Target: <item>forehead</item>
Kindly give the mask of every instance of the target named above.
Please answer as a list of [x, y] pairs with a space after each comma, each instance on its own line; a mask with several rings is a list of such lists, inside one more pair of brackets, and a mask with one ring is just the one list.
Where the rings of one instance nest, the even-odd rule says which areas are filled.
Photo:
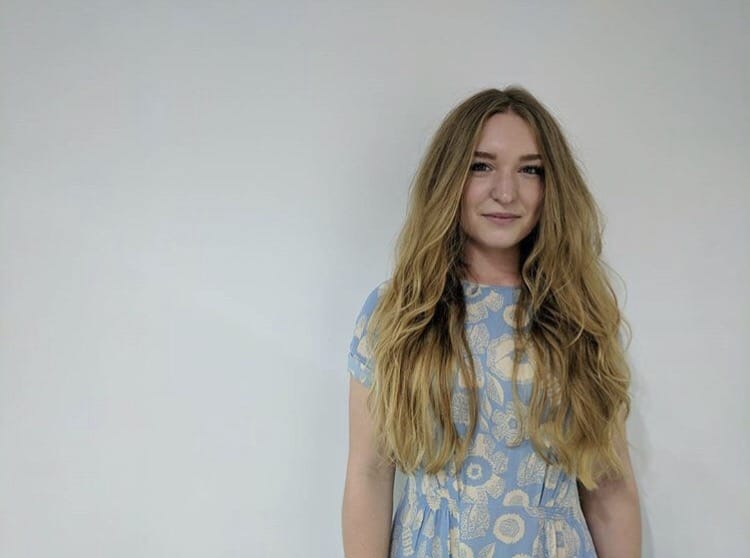
[[508, 112], [495, 114], [488, 118], [483, 127], [480, 136], [478, 150], [510, 154], [537, 152], [537, 143], [532, 129], [524, 119], [513, 113]]

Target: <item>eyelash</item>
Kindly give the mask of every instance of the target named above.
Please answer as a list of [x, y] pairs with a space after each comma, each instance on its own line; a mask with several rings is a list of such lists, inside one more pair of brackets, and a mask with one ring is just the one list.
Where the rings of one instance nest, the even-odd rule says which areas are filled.
[[[537, 165], [528, 165], [521, 168], [526, 169], [535, 169], [536, 172], [531, 174], [535, 174], [539, 176], [544, 176], [544, 167]], [[475, 167], [478, 165], [490, 166], [483, 162], [476, 162], [471, 165], [470, 170], [476, 171]]]

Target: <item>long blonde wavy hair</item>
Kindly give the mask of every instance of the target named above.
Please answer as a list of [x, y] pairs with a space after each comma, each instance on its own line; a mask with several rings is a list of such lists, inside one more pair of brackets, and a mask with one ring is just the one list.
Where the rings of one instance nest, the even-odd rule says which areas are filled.
[[[513, 401], [521, 426], [515, 445], [527, 435], [537, 453], [548, 463], [557, 462], [568, 475], [576, 475], [587, 489], [596, 488], [601, 477], [623, 475], [623, 464], [613, 444], [620, 424], [630, 414], [630, 374], [619, 335], [621, 325], [631, 334], [604, 269], [610, 267], [601, 259], [603, 226], [600, 210], [587, 187], [557, 121], [544, 106], [522, 86], [482, 90], [459, 104], [448, 114], [433, 137], [412, 181], [406, 221], [396, 241], [394, 270], [370, 319], [374, 380], [368, 401], [376, 426], [376, 437], [384, 457], [408, 474], [421, 466], [428, 473], [436, 473], [452, 459], [458, 471], [465, 458], [477, 426], [479, 410], [474, 364], [464, 326], [466, 310], [461, 281], [469, 270], [463, 258], [466, 238], [459, 221], [463, 190], [485, 120], [494, 114], [511, 111], [524, 119], [533, 130], [544, 168], [544, 201], [538, 224], [520, 244], [521, 288], [515, 313], [515, 350], [512, 374]], [[455, 426], [451, 407], [452, 391], [458, 370], [469, 393], [469, 427], [462, 438]], [[535, 370], [529, 405], [521, 405], [517, 383], [518, 367], [522, 354], [529, 355]]]

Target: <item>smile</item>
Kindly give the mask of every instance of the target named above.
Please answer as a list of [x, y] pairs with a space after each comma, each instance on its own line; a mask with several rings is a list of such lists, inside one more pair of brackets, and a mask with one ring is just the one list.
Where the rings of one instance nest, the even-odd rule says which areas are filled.
[[484, 217], [497, 224], [507, 224], [513, 222], [520, 217], [501, 217], [490, 215], [484, 215]]

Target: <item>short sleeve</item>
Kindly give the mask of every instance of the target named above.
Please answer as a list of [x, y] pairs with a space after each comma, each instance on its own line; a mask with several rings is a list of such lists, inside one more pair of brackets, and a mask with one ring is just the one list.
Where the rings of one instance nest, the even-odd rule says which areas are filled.
[[386, 282], [384, 281], [371, 291], [364, 302], [356, 318], [353, 335], [349, 346], [348, 363], [349, 374], [368, 388], [372, 386], [374, 377], [371, 349], [372, 337], [372, 332], [368, 329], [368, 325], [377, 303], [384, 290]]

